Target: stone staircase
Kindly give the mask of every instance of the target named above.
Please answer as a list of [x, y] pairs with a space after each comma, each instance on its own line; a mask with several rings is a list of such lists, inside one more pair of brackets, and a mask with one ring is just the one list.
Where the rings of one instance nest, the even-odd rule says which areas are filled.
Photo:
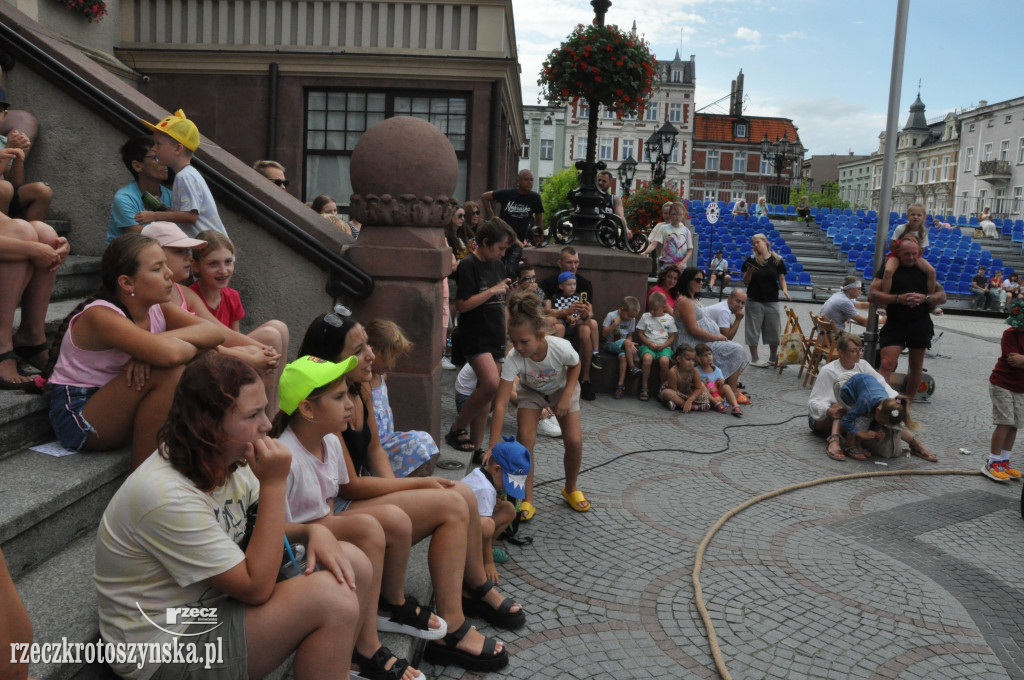
[[823, 301], [841, 287], [842, 279], [853, 271], [846, 259], [829, 241], [826, 235], [814, 225], [799, 221], [773, 219], [772, 223], [784, 238], [806, 271], [810, 274], [813, 286], [810, 300]]

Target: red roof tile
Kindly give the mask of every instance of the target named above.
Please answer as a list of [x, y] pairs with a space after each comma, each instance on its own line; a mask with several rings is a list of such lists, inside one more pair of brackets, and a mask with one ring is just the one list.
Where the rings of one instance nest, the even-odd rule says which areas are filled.
[[733, 133], [734, 127], [733, 123], [737, 120], [736, 116], [697, 113], [695, 118], [694, 141], [699, 142], [711, 141], [720, 142], [745, 142], [759, 144], [765, 134], [773, 142], [780, 138], [784, 133], [790, 142], [799, 141], [798, 131], [790, 119], [749, 116], [741, 116], [750, 125], [749, 138], [736, 138]]

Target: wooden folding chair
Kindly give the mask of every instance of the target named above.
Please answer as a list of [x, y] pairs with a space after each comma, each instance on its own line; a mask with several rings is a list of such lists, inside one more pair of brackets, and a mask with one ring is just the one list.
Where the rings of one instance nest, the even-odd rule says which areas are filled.
[[820, 365], [834, 360], [839, 356], [836, 347], [839, 331], [831, 320], [822, 316], [817, 316], [811, 311], [810, 315], [814, 328], [813, 334], [814, 340], [806, 354], [805, 363], [807, 371], [802, 385], [807, 386], [809, 380], [812, 386], [818, 374]]

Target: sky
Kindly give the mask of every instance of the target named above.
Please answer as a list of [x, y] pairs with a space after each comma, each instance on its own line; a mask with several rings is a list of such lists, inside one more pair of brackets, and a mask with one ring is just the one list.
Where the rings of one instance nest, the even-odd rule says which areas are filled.
[[[791, 118], [809, 155], [868, 154], [879, 148], [879, 134], [885, 129], [892, 67], [897, 0], [614, 0], [605, 21], [628, 31], [634, 22], [658, 59], [672, 59], [677, 49], [684, 60], [695, 54], [696, 89], [695, 102], [699, 113], [727, 113], [731, 82], [742, 68], [744, 75], [744, 114]], [[951, 111], [1024, 96], [1024, 80], [1021, 76], [1019, 30], [1024, 18], [1024, 0], [913, 0], [910, 4], [898, 122], [902, 129], [919, 89], [929, 122]], [[593, 21], [593, 9], [587, 0], [512, 0], [525, 106], [539, 103], [537, 80], [543, 59], [567, 37], [576, 24]]]

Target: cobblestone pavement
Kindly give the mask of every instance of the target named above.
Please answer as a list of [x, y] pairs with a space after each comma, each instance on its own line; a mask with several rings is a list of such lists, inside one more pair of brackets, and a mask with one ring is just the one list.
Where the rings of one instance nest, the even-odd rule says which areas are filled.
[[[836, 475], [887, 470], [977, 470], [982, 465], [992, 428], [987, 382], [1005, 326], [999, 318], [937, 317], [938, 355], [925, 360], [938, 385], [931, 402], [915, 405], [914, 414], [923, 424], [922, 439], [941, 457], [938, 466], [916, 458], [892, 459], [887, 466], [826, 458], [824, 441], [809, 434], [806, 423], [807, 388], [801, 388], [795, 372], [750, 368], [742, 378], [754, 400], [741, 420], [713, 412], [683, 415], [631, 397], [618, 401], [605, 394], [583, 404], [584, 468], [579, 484], [594, 505], [589, 513], [572, 512], [561, 499], [561, 441], [541, 437], [535, 452], [538, 514], [521, 531], [535, 540], [531, 546], [507, 546], [513, 560], [500, 568], [502, 589], [522, 602], [529, 614], [527, 626], [513, 633], [482, 628], [508, 642], [513, 658], [504, 676], [514, 678], [718, 678], [694, 599], [692, 573], [698, 542], [724, 513], [755, 496], [797, 483]], [[795, 491], [757, 504], [725, 523], [709, 546], [699, 578], [727, 666], [733, 678], [1024, 678], [1024, 525], [1019, 510], [1020, 484], [997, 484], [981, 476], [937, 475], [844, 480]], [[453, 420], [452, 373], [445, 374], [444, 427]], [[422, 664], [430, 677], [477, 677], [459, 670]], [[467, 457], [443, 445], [442, 458]], [[514, 417], [508, 416], [505, 432], [514, 434]], [[794, 304], [803, 319], [811, 305]]]

